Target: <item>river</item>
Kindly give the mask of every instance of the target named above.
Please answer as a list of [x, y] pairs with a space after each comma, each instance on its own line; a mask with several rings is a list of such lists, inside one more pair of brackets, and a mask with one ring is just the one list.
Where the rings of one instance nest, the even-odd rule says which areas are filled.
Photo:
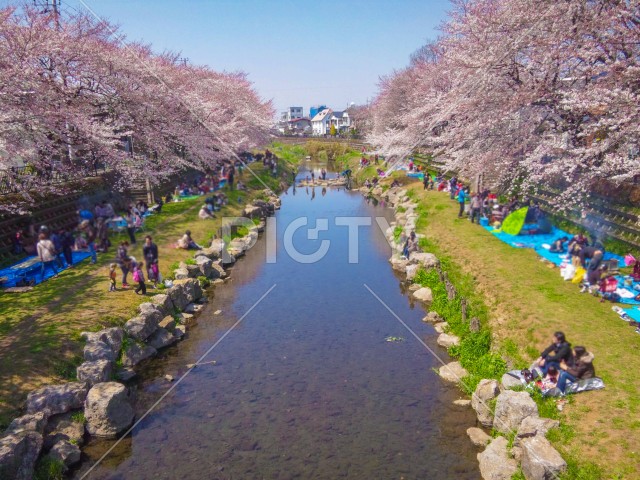
[[[263, 237], [230, 271], [231, 280], [219, 287], [185, 340], [145, 367], [135, 387], [138, 418], [173, 384], [164, 379], [166, 373], [178, 378], [270, 289], [274, 287], [204, 360], [218, 362], [197, 367], [135, 428], [133, 435], [123, 440], [86, 478], [115, 479], [335, 479], [479, 479], [476, 452], [466, 436], [465, 429], [476, 423], [472, 409], [451, 403], [462, 396], [456, 387], [445, 385], [432, 369], [441, 365], [365, 287], [365, 282], [397, 315], [446, 360], [446, 352], [435, 344], [436, 335], [432, 327], [420, 321], [425, 313], [420, 305], [413, 306], [387, 261], [391, 251], [374, 219], [370, 227], [359, 227], [358, 263], [349, 263], [349, 232], [347, 226], [336, 226], [336, 217], [390, 217], [390, 209], [368, 202], [355, 192], [316, 189], [291, 188], [282, 197], [282, 208], [276, 213], [277, 239], [276, 263], [266, 263], [268, 241]], [[294, 249], [303, 254], [313, 254], [325, 239], [331, 241], [325, 257], [314, 263], [301, 263], [285, 252], [284, 241], [287, 226], [300, 217], [308, 217], [310, 227], [325, 218], [329, 228], [310, 240], [305, 226], [292, 235]], [[84, 461], [73, 477], [79, 479], [112, 443], [93, 440], [83, 451]], [[389, 342], [386, 337], [398, 337], [404, 340]], [[303, 167], [298, 178], [308, 174]]]

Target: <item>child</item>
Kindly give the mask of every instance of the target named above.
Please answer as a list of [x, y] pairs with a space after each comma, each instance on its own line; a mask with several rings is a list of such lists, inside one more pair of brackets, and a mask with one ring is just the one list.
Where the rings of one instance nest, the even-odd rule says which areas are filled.
[[116, 270], [117, 264], [115, 263], [111, 263], [110, 265], [110, 269], [109, 273], [110, 283], [109, 292], [117, 291], [116, 290]]
[[157, 284], [159, 280], [159, 269], [158, 265], [157, 260], [154, 260], [151, 264], [149, 268], [148, 275], [149, 280], [154, 282], [153, 283], [153, 287], [157, 289]]
[[135, 289], [135, 293], [139, 295], [142, 291], [142, 295], [146, 295], [146, 288], [144, 274], [142, 270], [142, 263], [136, 263], [133, 274], [133, 280], [139, 284]]

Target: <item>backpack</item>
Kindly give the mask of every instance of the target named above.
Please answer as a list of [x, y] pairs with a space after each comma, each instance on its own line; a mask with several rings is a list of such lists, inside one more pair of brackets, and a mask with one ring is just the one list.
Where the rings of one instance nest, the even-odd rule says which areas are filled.
[[141, 270], [134, 270], [133, 275], [133, 279], [135, 282], [139, 282], [144, 281], [144, 278], [142, 274]]

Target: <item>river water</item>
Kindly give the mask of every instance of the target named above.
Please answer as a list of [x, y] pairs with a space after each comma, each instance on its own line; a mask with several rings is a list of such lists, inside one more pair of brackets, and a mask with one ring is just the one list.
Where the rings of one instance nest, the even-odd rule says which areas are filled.
[[[275, 287], [204, 360], [218, 362], [197, 367], [86, 478], [115, 479], [335, 479], [479, 479], [476, 452], [465, 435], [466, 428], [476, 423], [471, 409], [451, 404], [460, 394], [456, 387], [445, 385], [432, 370], [440, 364], [365, 287], [365, 283], [430, 346], [446, 360], [446, 353], [435, 344], [436, 334], [431, 326], [421, 322], [425, 310], [411, 303], [387, 261], [391, 251], [374, 219], [370, 227], [359, 227], [358, 263], [349, 263], [348, 227], [336, 225], [335, 217], [389, 217], [389, 208], [366, 202], [360, 194], [320, 187], [291, 189], [282, 196], [282, 209], [276, 213], [277, 239], [276, 263], [266, 263], [267, 241], [262, 238], [231, 271], [231, 280], [215, 289], [215, 293], [186, 340], [167, 351], [144, 370], [136, 386], [136, 407], [139, 418], [172, 384], [163, 378], [166, 373], [178, 378], [271, 288]], [[298, 217], [308, 217], [309, 227], [326, 218], [329, 230], [317, 232], [317, 239], [309, 239], [307, 226], [299, 229], [292, 236], [294, 248], [302, 254], [313, 254], [325, 239], [331, 242], [325, 257], [316, 263], [301, 263], [285, 252], [284, 241], [287, 226]], [[73, 478], [80, 478], [112, 443], [93, 440], [84, 450], [84, 462]], [[402, 337], [403, 341], [387, 342], [386, 337]], [[302, 168], [299, 179], [308, 173]]]

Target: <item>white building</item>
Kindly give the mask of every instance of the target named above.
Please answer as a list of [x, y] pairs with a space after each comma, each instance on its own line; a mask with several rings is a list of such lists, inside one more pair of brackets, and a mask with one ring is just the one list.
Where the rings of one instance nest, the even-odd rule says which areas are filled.
[[289, 121], [301, 118], [303, 118], [303, 107], [289, 107], [287, 111], [282, 112], [281, 117], [281, 121], [285, 122], [289, 122]]
[[342, 132], [348, 130], [351, 126], [351, 120], [347, 111], [342, 111], [338, 112], [332, 112], [330, 121], [330, 125], [335, 125], [337, 132]]
[[325, 135], [330, 132], [331, 118], [332, 110], [328, 108], [320, 111], [311, 119], [312, 133], [317, 136]]

